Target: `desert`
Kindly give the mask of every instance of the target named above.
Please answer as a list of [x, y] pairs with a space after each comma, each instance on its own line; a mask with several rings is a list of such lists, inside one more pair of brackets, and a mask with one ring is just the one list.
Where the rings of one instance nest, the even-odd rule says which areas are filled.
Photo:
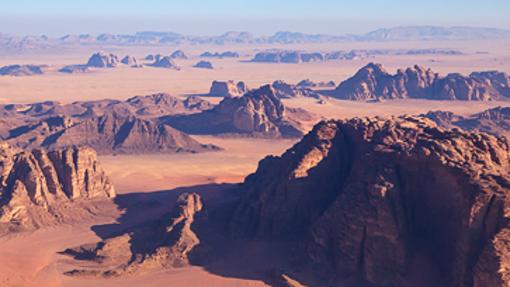
[[[457, 25], [398, 25], [336, 31], [296, 32], [289, 28], [260, 32], [266, 21], [262, 3], [212, 7], [202, 11], [187, 2], [172, 7], [150, 0], [145, 8], [128, 0], [122, 8], [105, 2], [102, 12], [81, 10], [56, 0], [46, 4], [77, 16], [107, 15], [131, 29], [119, 31], [102, 25], [97, 32], [89, 22], [82, 33], [69, 21], [69, 32], [23, 33], [7, 26], [0, 32], [0, 286], [12, 287], [159, 286], [192, 286], [445, 287], [501, 287], [510, 285], [510, 222], [510, 29], [481, 17], [487, 25], [476, 25], [462, 17]], [[252, 23], [236, 7], [245, 5], [259, 19], [251, 28], [259, 32], [226, 30], [214, 33], [204, 29], [169, 32], [153, 15], [197, 17], [202, 14], [208, 27], [224, 23], [207, 15], [237, 12], [227, 20], [234, 24]], [[145, 25], [118, 16], [125, 8], [145, 16]], [[318, 13], [311, 4], [294, 4], [292, 11], [305, 5], [311, 16]], [[308, 16], [297, 13], [304, 31], [314, 30], [303, 26]], [[470, 8], [484, 4], [465, 4], [464, 13], [474, 15]], [[49, 20], [60, 17], [40, 10]], [[360, 8], [370, 10], [366, 4], [353, 4]]]

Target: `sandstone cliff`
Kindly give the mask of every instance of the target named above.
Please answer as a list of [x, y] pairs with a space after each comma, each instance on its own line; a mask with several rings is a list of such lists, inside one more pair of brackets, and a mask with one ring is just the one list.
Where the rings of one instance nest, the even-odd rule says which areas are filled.
[[486, 134], [442, 129], [424, 117], [400, 117], [391, 119], [369, 118], [357, 118], [345, 121], [330, 121], [320, 123], [296, 145], [279, 157], [269, 157], [261, 161], [256, 172], [247, 177], [241, 188], [245, 194], [232, 218], [231, 229], [234, 234], [262, 238], [299, 240], [304, 244], [303, 253], [319, 273], [323, 286], [359, 286], [364, 283], [380, 286], [508, 286], [509, 275], [507, 254], [509, 237], [508, 215], [510, 199], [510, 144], [507, 139], [494, 137]]
[[89, 212], [85, 209], [81, 210], [77, 205], [72, 214], [68, 214], [66, 209], [70, 208], [70, 204], [104, 198], [111, 198], [115, 196], [114, 188], [97, 160], [95, 151], [88, 148], [70, 148], [48, 152], [40, 150], [17, 152], [3, 143], [0, 158], [1, 169], [0, 178], [0, 232], [30, 229], [57, 223], [75, 218], [80, 218], [81, 214]]

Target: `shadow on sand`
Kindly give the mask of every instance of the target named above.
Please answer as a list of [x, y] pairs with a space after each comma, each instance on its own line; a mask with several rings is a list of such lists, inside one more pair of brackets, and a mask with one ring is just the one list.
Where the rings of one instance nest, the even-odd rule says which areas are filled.
[[258, 280], [270, 285], [274, 283], [270, 275], [273, 271], [289, 267], [288, 262], [295, 250], [290, 242], [271, 242], [260, 240], [233, 239], [229, 234], [229, 224], [239, 198], [238, 184], [209, 184], [178, 188], [171, 190], [124, 194], [118, 195], [114, 202], [123, 213], [114, 224], [95, 225], [91, 228], [103, 241], [123, 234], [130, 233], [133, 239], [131, 249], [135, 252], [143, 252], [148, 251], [143, 241], [146, 236], [146, 230], [156, 228], [172, 209], [179, 195], [188, 192], [194, 192], [200, 195], [204, 206], [203, 210], [196, 215], [192, 228], [200, 240], [200, 244], [195, 247], [189, 256], [191, 265], [201, 267], [211, 273], [224, 277], [251, 280]]

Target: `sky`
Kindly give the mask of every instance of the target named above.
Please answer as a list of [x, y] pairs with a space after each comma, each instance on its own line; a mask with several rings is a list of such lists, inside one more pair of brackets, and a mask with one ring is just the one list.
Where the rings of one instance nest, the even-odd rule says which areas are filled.
[[377, 28], [412, 25], [469, 26], [498, 27], [510, 29], [510, 0], [323, 0], [186, 0], [24, 0], [0, 0], [0, 33], [24, 35], [41, 35], [58, 36], [70, 33], [129, 33], [148, 30], [177, 32], [196, 35], [220, 34], [226, 31], [248, 31], [258, 35], [268, 35], [280, 30], [333, 34], [364, 33]]

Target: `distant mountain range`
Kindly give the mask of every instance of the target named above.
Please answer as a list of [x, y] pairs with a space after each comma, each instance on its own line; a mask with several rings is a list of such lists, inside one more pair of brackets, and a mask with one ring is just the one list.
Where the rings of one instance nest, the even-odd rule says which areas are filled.
[[144, 31], [133, 34], [102, 34], [98, 35], [84, 34], [77, 35], [71, 34], [56, 38], [52, 38], [45, 36], [15, 36], [0, 34], [0, 50], [20, 51], [24, 50], [49, 48], [59, 45], [152, 45], [161, 45], [191, 43], [196, 45], [207, 44], [225, 45], [230, 44], [282, 44], [305, 43], [321, 43], [351, 41], [399, 41], [422, 40], [469, 40], [492, 39], [510, 39], [510, 30], [506, 29], [475, 27], [451, 27], [429, 26], [404, 26], [400, 27], [378, 29], [364, 34], [329, 35], [325, 34], [309, 34], [298, 32], [281, 31], [269, 36], [256, 36], [248, 32], [241, 32], [233, 31], [214, 36], [193, 36], [170, 32]]

